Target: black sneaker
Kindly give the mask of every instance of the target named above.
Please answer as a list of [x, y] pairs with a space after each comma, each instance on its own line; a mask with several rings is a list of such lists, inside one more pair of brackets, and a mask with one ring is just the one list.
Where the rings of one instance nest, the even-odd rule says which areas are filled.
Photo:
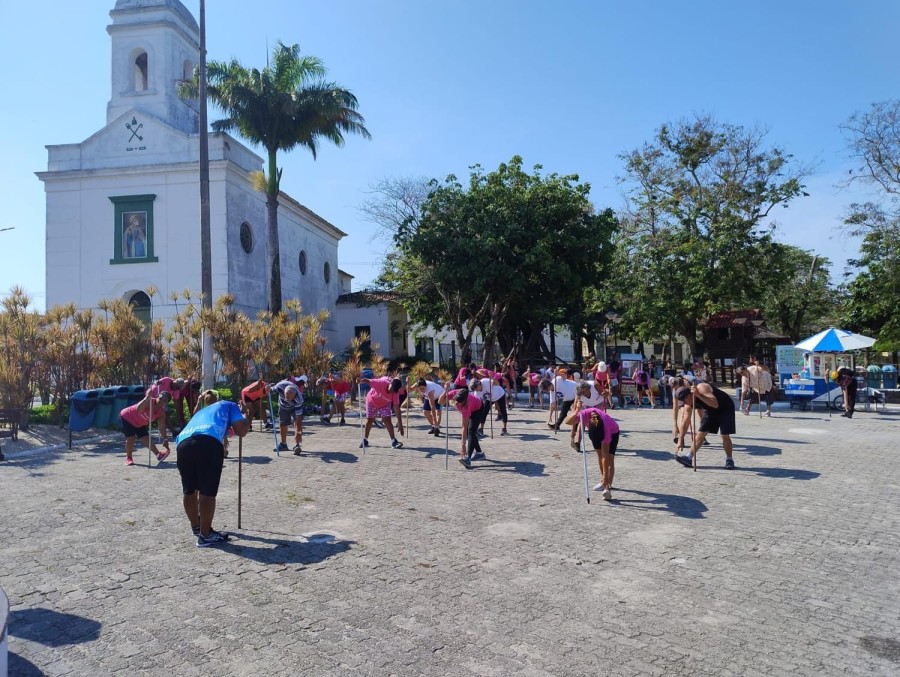
[[363, 439], [360, 445], [359, 444], [359, 448], [367, 448], [369, 445], [369, 443], [367, 439]]
[[288, 447], [287, 447], [286, 443], [280, 443], [278, 446], [278, 451], [288, 451]]
[[734, 460], [731, 458], [726, 458], [725, 465], [725, 469], [733, 470], [735, 467]]
[[441, 437], [442, 435], [440, 428], [435, 428], [433, 433], [435, 437]]
[[469, 458], [467, 457], [461, 457], [457, 460], [467, 469], [471, 469], [471, 462]]
[[211, 530], [207, 536], [199, 535], [196, 543], [197, 547], [207, 547], [224, 543], [230, 540], [229, 534], [215, 531], [216, 530]]
[[682, 455], [676, 454], [675, 456], [675, 460], [685, 467], [689, 468], [693, 468], [692, 460], [691, 456], [686, 455]]
[[396, 449], [402, 448], [403, 447], [403, 443], [396, 439], [392, 439], [391, 446]]
[[296, 456], [300, 456], [302, 455], [302, 451], [301, 446], [298, 444], [294, 446], [293, 450], [293, 454]]
[[484, 452], [479, 451], [471, 455], [471, 460], [486, 460], [486, 456], [485, 456]]
[[272, 430], [273, 428], [273, 424], [269, 422], [268, 422], [264, 424], [264, 429], [267, 430]]

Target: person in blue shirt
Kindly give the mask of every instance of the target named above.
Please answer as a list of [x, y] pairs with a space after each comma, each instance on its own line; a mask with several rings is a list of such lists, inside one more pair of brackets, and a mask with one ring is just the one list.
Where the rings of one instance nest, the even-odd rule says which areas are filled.
[[237, 404], [229, 401], [221, 401], [210, 404], [194, 414], [177, 438], [177, 464], [181, 478], [183, 493], [183, 506], [197, 540], [196, 547], [206, 547], [229, 541], [228, 534], [215, 531], [212, 527], [217, 495], [224, 463], [224, 443], [230, 427], [241, 438], [250, 430], [250, 422], [243, 417]]

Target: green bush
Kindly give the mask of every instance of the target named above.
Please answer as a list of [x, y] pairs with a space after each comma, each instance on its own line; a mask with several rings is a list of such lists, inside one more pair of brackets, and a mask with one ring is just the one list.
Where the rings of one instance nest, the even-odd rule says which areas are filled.
[[[32, 408], [29, 418], [29, 425], [53, 424], [57, 424], [57, 408], [55, 404], [37, 406]], [[68, 421], [68, 410], [63, 411], [62, 421]]]

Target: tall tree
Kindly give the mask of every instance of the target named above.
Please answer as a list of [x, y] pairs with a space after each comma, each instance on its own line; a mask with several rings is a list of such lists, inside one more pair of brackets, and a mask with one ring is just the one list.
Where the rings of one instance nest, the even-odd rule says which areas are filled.
[[[615, 221], [610, 214], [596, 215], [588, 199], [590, 185], [578, 183], [578, 176], [542, 175], [538, 164], [532, 174], [522, 170], [522, 158], [517, 156], [488, 174], [476, 165], [465, 186], [452, 175], [442, 184], [434, 183], [416, 224], [405, 222], [394, 237], [398, 255], [389, 260], [402, 274], [393, 276], [404, 303], [433, 315], [428, 323], [438, 327], [445, 323], [454, 329], [464, 354], [474, 327], [482, 328], [485, 339], [485, 360], [491, 360], [491, 351], [507, 317], [516, 304], [528, 302], [532, 317], [543, 317], [580, 302], [582, 288], [595, 280], [596, 267]], [[441, 311], [433, 312], [436, 298]]]
[[761, 254], [766, 258], [766, 280], [768, 291], [760, 297], [758, 304], [769, 327], [785, 334], [795, 343], [833, 322], [839, 309], [839, 299], [837, 293], [830, 286], [828, 259], [816, 256], [798, 247], [773, 241]]
[[[279, 242], [277, 213], [282, 171], [277, 164], [277, 153], [300, 146], [306, 148], [315, 159], [321, 140], [329, 141], [342, 148], [345, 135], [350, 133], [371, 138], [362, 115], [358, 111], [358, 101], [350, 91], [325, 80], [327, 70], [321, 60], [312, 56], [301, 56], [298, 44], [287, 46], [279, 41], [275, 46], [270, 63], [261, 70], [245, 67], [235, 60], [224, 62], [211, 61], [207, 66], [208, 96], [224, 111], [226, 117], [211, 124], [216, 131], [236, 130], [246, 139], [265, 148], [268, 162], [264, 185], [267, 198], [269, 293], [269, 311], [274, 314], [280, 313], [282, 307]], [[194, 81], [182, 84], [181, 91], [184, 96], [197, 96], [199, 74], [195, 73]]]
[[628, 236], [620, 241], [619, 271], [628, 297], [620, 330], [646, 340], [679, 333], [685, 337], [695, 355], [700, 353], [697, 332], [702, 318], [712, 312], [753, 303], [766, 288], [766, 260], [760, 249], [771, 240], [770, 212], [803, 194], [802, 180], [806, 173], [782, 148], [766, 146], [765, 131], [720, 123], [706, 115], [662, 126], [653, 141], [624, 156], [629, 201]]
[[851, 172], [848, 182], [860, 181], [877, 187], [884, 200], [881, 204], [873, 202], [851, 205], [845, 218], [845, 223], [851, 235], [862, 237], [859, 255], [849, 260], [846, 276], [853, 278], [846, 287], [848, 294], [843, 319], [849, 328], [874, 335], [878, 338], [875, 349], [900, 351], [900, 317], [896, 311], [897, 300], [900, 296], [900, 100], [875, 103], [868, 111], [853, 115], [842, 127], [848, 139], [848, 149], [858, 164]]

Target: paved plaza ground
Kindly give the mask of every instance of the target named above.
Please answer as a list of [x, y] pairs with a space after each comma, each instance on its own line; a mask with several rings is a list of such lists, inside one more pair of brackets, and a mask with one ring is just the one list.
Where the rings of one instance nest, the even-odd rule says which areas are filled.
[[[243, 444], [241, 529], [238, 525], [237, 443], [226, 463], [215, 527], [235, 532], [235, 541], [220, 548], [197, 549], [182, 509], [176, 464], [125, 467], [120, 437], [65, 450], [15, 456], [0, 465], [0, 584], [11, 600], [9, 672], [14, 675], [771, 675], [897, 675], [900, 669], [900, 469], [897, 463], [900, 415], [895, 404], [885, 413], [859, 413], [851, 420], [818, 412], [778, 411], [774, 419], [738, 416], [734, 471], [725, 471], [718, 436], [702, 453], [696, 474], [672, 461], [669, 411], [624, 411], [613, 502], [585, 501], [581, 457], [569, 448], [567, 432], [554, 437], [540, 411], [513, 410], [509, 436], [482, 442], [488, 458], [467, 472], [453, 454], [445, 471], [444, 440], [430, 437], [419, 414], [403, 449], [390, 449], [385, 431], [373, 430], [367, 454], [358, 451], [359, 428], [308, 423], [303, 457], [272, 454], [272, 434], [250, 433]], [[599, 480], [596, 459], [591, 458], [591, 487]], [[145, 449], [135, 455], [146, 465]]]

